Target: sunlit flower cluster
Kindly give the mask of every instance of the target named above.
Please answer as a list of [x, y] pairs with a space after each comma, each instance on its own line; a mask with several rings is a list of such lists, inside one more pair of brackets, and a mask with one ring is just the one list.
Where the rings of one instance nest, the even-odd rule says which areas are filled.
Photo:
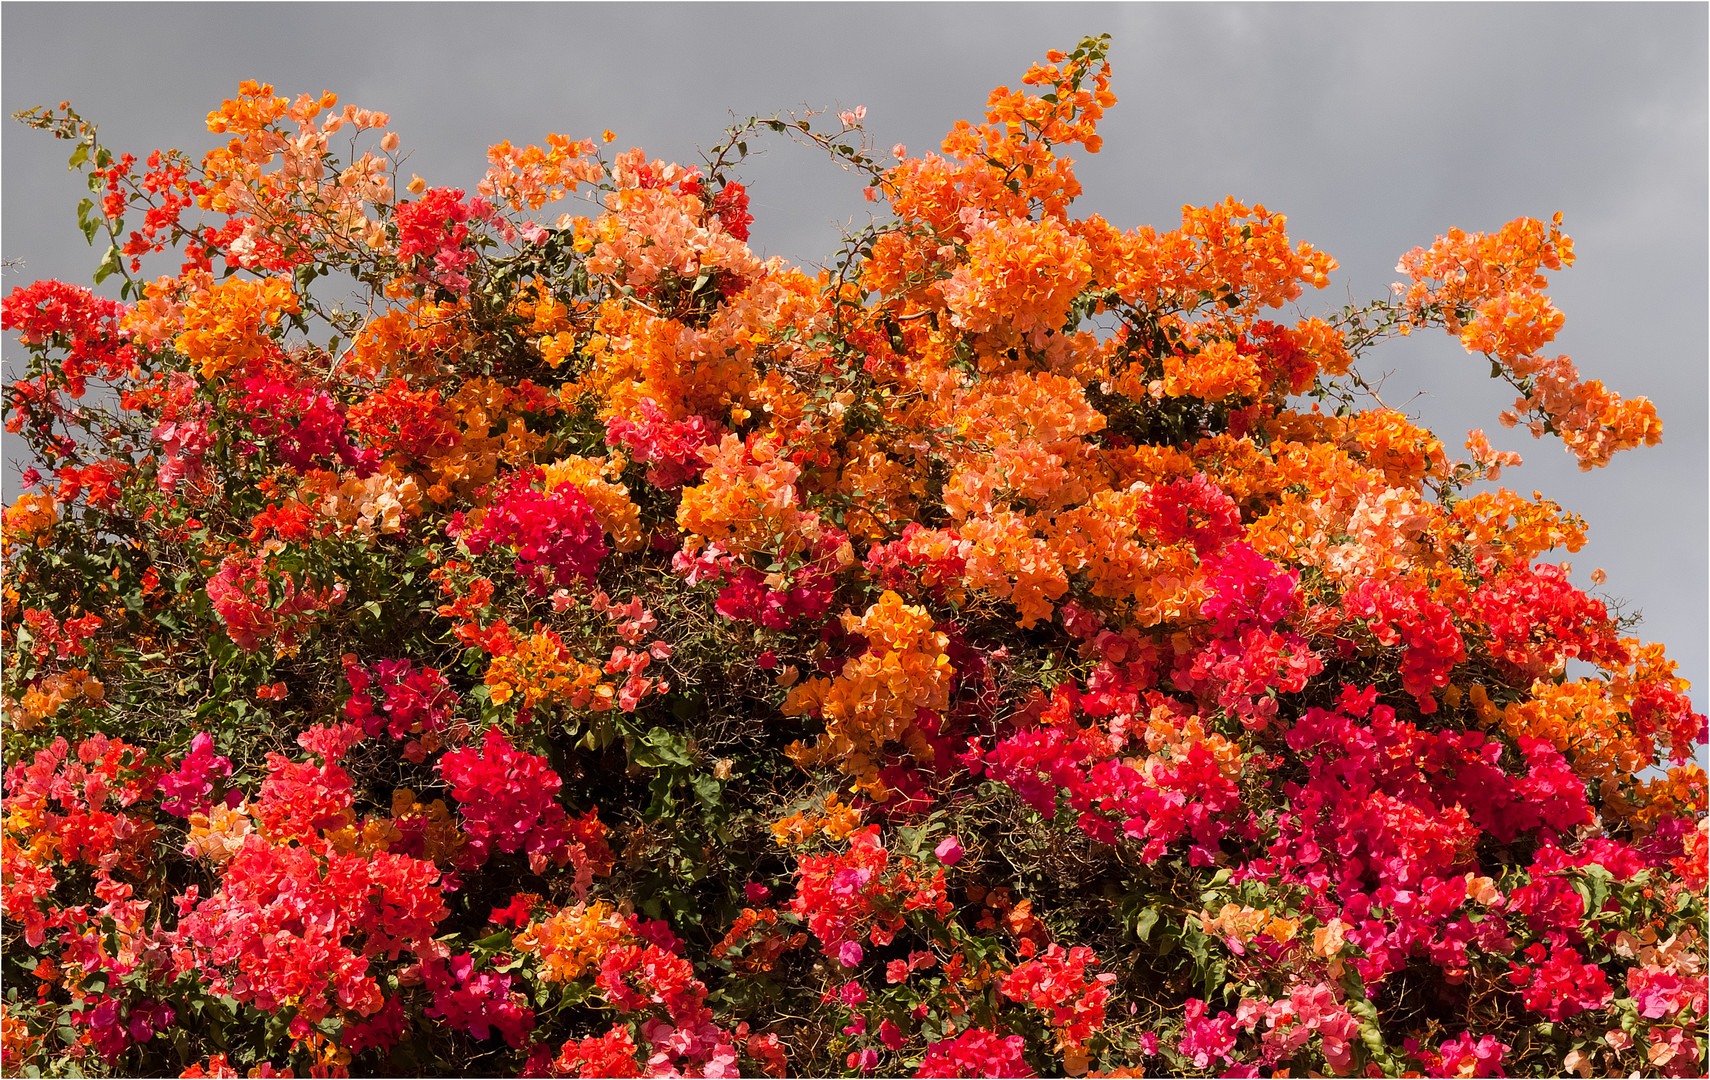
[[[1233, 198], [1183, 209], [1179, 228], [1130, 228], [1071, 213], [1081, 187], [1067, 150], [1096, 154], [1111, 95], [1106, 39], [1037, 63], [924, 157], [875, 146], [864, 107], [742, 121], [693, 168], [555, 133], [538, 146], [493, 145], [473, 185], [405, 183], [386, 114], [247, 82], [206, 121], [224, 141], [205, 157], [113, 155], [68, 105], [23, 116], [76, 145], [119, 300], [51, 281], [13, 290], [3, 316], [21, 346], [4, 422], [32, 460], [4, 517], [5, 797], [0, 842], [6, 945], [0, 1060], [7, 1075], [1029, 1076], [1034, 1075], [1700, 1075], [1710, 1052], [1703, 924], [1710, 853], [1701, 716], [1673, 662], [1556, 555], [1586, 543], [1585, 521], [1551, 500], [1487, 486], [1522, 466], [1473, 430], [1462, 463], [1421, 423], [1378, 402], [1359, 366], [1384, 338], [1441, 324], [1522, 395], [1504, 421], [1558, 437], [1588, 468], [1660, 436], [1655, 412], [1544, 353], [1564, 324], [1545, 279], [1574, 260], [1559, 218], [1447, 235], [1402, 257], [1395, 296], [1285, 323], [1273, 312], [1327, 286], [1336, 261], [1288, 234], [1284, 215]], [[734, 177], [753, 140], [780, 134], [820, 148], [860, 177], [881, 217], [814, 273], [752, 251], [750, 190]]]

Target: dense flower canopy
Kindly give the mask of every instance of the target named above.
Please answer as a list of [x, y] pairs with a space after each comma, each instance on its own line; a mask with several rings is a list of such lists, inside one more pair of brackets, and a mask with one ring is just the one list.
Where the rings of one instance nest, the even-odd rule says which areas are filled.
[[[1672, 662], [1568, 577], [1585, 524], [1555, 502], [1491, 485], [1519, 459], [1469, 432], [1468, 458], [1377, 399], [1356, 365], [1388, 337], [1439, 327], [1518, 392], [1502, 422], [1556, 438], [1588, 469], [1661, 436], [1650, 402], [1623, 399], [1547, 348], [1564, 321], [1544, 290], [1575, 257], [1559, 217], [1445, 236], [1401, 256], [1392, 297], [1311, 316], [1290, 307], [1326, 285], [1335, 259], [1288, 236], [1283, 215], [1227, 197], [1163, 231], [1074, 216], [1073, 148], [1096, 154], [1111, 94], [1102, 38], [1039, 63], [924, 157], [870, 146], [863, 112], [749, 119], [691, 168], [560, 136], [492, 147], [485, 177], [465, 190], [398, 175], [402, 141], [386, 114], [248, 82], [206, 122], [228, 141], [203, 157], [115, 155], [68, 105], [24, 118], [73, 144], [92, 191], [79, 217], [121, 299], [50, 280], [13, 290], [3, 316], [30, 359], [5, 392], [6, 427], [37, 459], [4, 522], [4, 1070], [7, 1074], [713, 1076], [739, 1075], [1700, 1075], [1705, 1067], [1706, 728]], [[769, 132], [813, 143], [862, 176], [884, 216], [816, 274], [753, 255], [739, 162]]]

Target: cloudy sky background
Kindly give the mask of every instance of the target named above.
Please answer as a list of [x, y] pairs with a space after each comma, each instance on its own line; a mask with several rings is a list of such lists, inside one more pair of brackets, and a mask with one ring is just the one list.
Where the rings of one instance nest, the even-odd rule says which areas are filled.
[[[1707, 295], [1707, 9], [1703, 4], [1340, 5], [883, 5], [7, 4], [0, 8], [0, 96], [6, 113], [69, 99], [117, 152], [177, 147], [198, 155], [215, 144], [202, 119], [246, 77], [274, 83], [279, 94], [336, 90], [342, 101], [389, 112], [414, 170], [435, 185], [473, 187], [491, 142], [538, 143], [549, 130], [580, 139], [608, 129], [654, 156], [692, 164], [736, 116], [863, 104], [876, 143], [929, 151], [958, 117], [976, 119], [992, 86], [1016, 84], [1029, 63], [1088, 34], [1112, 33], [1115, 106], [1103, 121], [1104, 151], [1077, 164], [1086, 194], [1076, 207], [1124, 227], [1177, 225], [1181, 206], [1235, 197], [1288, 215], [1290, 231], [1341, 261], [1330, 289], [1299, 301], [1303, 315], [1385, 295], [1399, 255], [1453, 227], [1486, 232], [1515, 217], [1563, 213], [1579, 259], [1550, 289], [1568, 321], [1554, 346], [1625, 396], [1650, 396], [1666, 425], [1663, 445], [1620, 454], [1608, 468], [1582, 475], [1560, 444], [1500, 429], [1495, 417], [1514, 396], [1446, 335], [1416, 335], [1368, 354], [1363, 372], [1389, 375], [1384, 397], [1423, 418], [1456, 453], [1471, 426], [1527, 460], [1503, 482], [1526, 493], [1538, 488], [1591, 522], [1591, 543], [1571, 559], [1582, 587], [1596, 566], [1609, 572], [1603, 596], [1644, 614], [1643, 637], [1667, 642], [1703, 709], [1707, 702], [1707, 491]], [[4, 123], [0, 255], [26, 265], [6, 272], [5, 289], [45, 276], [85, 284], [98, 258], [74, 227], [80, 187], [65, 171], [65, 145], [9, 121]], [[842, 227], [868, 220], [857, 177], [780, 138], [747, 164], [756, 250], [809, 265], [831, 256]], [[17, 497], [16, 469], [6, 469], [5, 501]]]

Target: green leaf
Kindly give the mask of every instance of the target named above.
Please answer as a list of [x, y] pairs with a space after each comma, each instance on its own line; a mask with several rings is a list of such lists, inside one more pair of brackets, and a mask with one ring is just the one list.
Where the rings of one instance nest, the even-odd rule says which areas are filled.
[[694, 778], [692, 786], [697, 799], [709, 810], [717, 808], [721, 800], [723, 785], [711, 776], [702, 775]]
[[1586, 913], [1594, 919], [1607, 903], [1613, 878], [1609, 871], [1602, 864], [1592, 863], [1583, 867], [1583, 873], [1587, 876], [1589, 886]]
[[650, 730], [644, 738], [645, 743], [656, 751], [658, 757], [668, 763], [681, 766], [693, 766], [693, 760], [687, 753], [687, 746], [683, 737], [656, 726]]
[[1154, 908], [1146, 908], [1140, 912], [1135, 921], [1134, 931], [1137, 938], [1143, 943], [1148, 943], [1153, 929], [1161, 918], [1158, 910]]
[[655, 776], [649, 787], [650, 802], [643, 816], [649, 820], [657, 820], [675, 812], [679, 803], [674, 793], [675, 781], [669, 772], [661, 772]]
[[90, 154], [90, 145], [86, 142], [79, 144], [69, 158], [68, 170], [74, 170], [88, 161]]
[[1184, 918], [1182, 938], [1185, 942], [1189, 955], [1193, 957], [1198, 964], [1203, 965], [1208, 962], [1209, 954], [1206, 936], [1201, 928], [1197, 917], [1191, 915]]
[[94, 277], [94, 283], [98, 285], [113, 274], [122, 272], [122, 257], [118, 244], [112, 244], [109, 248], [95, 272]]
[[502, 930], [472, 943], [475, 948], [491, 951], [502, 951], [510, 948], [513, 934], [508, 930]]
[[94, 208], [95, 204], [91, 198], [85, 198], [79, 202], [78, 211], [78, 217], [79, 227], [86, 237], [87, 242], [92, 246], [95, 234], [100, 226], [100, 222], [89, 217], [90, 211]]
[[1597, 909], [1592, 904], [1592, 891], [1587, 882], [1576, 878], [1570, 881], [1570, 886], [1579, 896], [1587, 916], [1594, 916]]
[[1202, 984], [1202, 996], [1209, 1004], [1213, 999], [1213, 992], [1227, 985], [1227, 964], [1224, 959], [1218, 958], [1209, 963], [1205, 968]]

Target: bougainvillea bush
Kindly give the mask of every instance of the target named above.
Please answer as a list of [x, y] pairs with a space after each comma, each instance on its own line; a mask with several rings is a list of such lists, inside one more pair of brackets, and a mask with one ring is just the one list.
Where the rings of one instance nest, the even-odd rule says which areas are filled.
[[[1462, 452], [1381, 403], [1356, 364], [1391, 336], [1443, 328], [1520, 395], [1502, 422], [1557, 439], [1588, 468], [1660, 436], [1650, 403], [1623, 399], [1546, 350], [1563, 319], [1543, 290], [1574, 254], [1558, 218], [1448, 234], [1401, 256], [1392, 296], [1303, 318], [1293, 305], [1336, 267], [1269, 210], [1224, 199], [1161, 231], [1075, 216], [1071, 151], [1096, 153], [1110, 77], [1102, 38], [1037, 64], [925, 157], [872, 146], [860, 111], [750, 119], [689, 168], [550, 134], [541, 146], [496, 145], [471, 189], [405, 178], [386, 114], [248, 83], [207, 120], [228, 141], [203, 157], [115, 154], [68, 105], [23, 117], [72, 144], [92, 191], [80, 214], [119, 300], [50, 280], [12, 290], [3, 317], [28, 359], [5, 393], [6, 429], [36, 461], [5, 517], [4, 1071], [9, 1074], [356, 1075], [1702, 1075], [1706, 1061], [1704, 720], [1665, 655], [1568, 578], [1585, 525], [1555, 502], [1488, 484], [1517, 460], [1472, 431]], [[882, 216], [813, 274], [751, 253], [740, 165], [752, 139], [783, 136], [818, 145], [857, 178]]]

